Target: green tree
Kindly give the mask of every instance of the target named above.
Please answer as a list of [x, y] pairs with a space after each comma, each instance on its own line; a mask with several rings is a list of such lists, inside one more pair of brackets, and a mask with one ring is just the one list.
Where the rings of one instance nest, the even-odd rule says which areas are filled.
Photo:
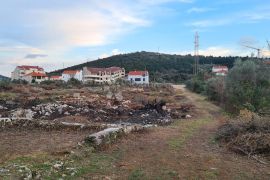
[[226, 79], [226, 86], [227, 100], [226, 104], [226, 108], [237, 113], [240, 109], [246, 108], [249, 110], [256, 112], [260, 112], [270, 108], [270, 68], [266, 65], [261, 62], [257, 62], [252, 60], [243, 61], [237, 60], [234, 67], [230, 71]]

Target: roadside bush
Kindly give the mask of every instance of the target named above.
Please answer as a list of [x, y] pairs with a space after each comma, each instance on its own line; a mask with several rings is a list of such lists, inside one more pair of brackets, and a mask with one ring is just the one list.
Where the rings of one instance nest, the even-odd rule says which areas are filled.
[[247, 109], [254, 112], [258, 113], [265, 110], [270, 109], [270, 67], [260, 62], [256, 62], [251, 60], [244, 61], [238, 60], [235, 64], [235, 66], [230, 70], [228, 75], [226, 79], [226, 86], [225, 90], [227, 94], [227, 98], [226, 109], [231, 112], [238, 113], [242, 109]]
[[12, 87], [9, 81], [0, 81], [0, 91], [7, 91], [12, 89]]
[[25, 80], [18, 79], [20, 80], [12, 80], [11, 83], [15, 84], [19, 84], [26, 85], [29, 83]]
[[194, 77], [196, 78], [191, 79], [187, 81], [186, 82], [186, 87], [190, 90], [197, 93], [204, 93], [205, 88], [205, 84], [204, 80], [202, 80], [198, 78]]
[[241, 154], [248, 155], [263, 154], [270, 155], [270, 118], [263, 118], [253, 114], [252, 118], [244, 117], [240, 117], [237, 119], [231, 121], [224, 125], [220, 127], [215, 138], [219, 141], [226, 144], [227, 147], [231, 150]]
[[225, 82], [224, 77], [213, 77], [215, 78], [208, 79], [206, 82], [205, 89], [205, 93], [207, 96], [209, 100], [219, 102], [223, 102], [224, 100]]
[[82, 86], [82, 82], [74, 78], [71, 78], [67, 83], [68, 86], [79, 87], [81, 87]]

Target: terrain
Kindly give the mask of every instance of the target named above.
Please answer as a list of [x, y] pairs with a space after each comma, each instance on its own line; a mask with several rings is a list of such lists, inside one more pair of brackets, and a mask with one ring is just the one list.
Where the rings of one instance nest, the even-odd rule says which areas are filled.
[[[174, 55], [158, 53], [150, 52], [134, 52], [136, 53], [122, 54], [92, 61], [88, 61], [88, 62], [63, 69], [58, 70], [50, 73], [50, 75], [55, 74], [61, 74], [64, 70], [68, 70], [81, 69], [84, 67], [107, 67], [116, 66], [125, 68], [126, 72], [134, 70], [148, 70], [150, 74], [150, 80], [156, 82], [163, 82], [176, 83], [183, 82], [191, 77], [193, 70], [194, 57], [191, 55], [181, 56], [183, 55]], [[231, 68], [238, 57], [216, 57], [208, 56], [210, 57], [200, 56], [200, 60], [201, 68], [205, 69], [206, 71], [210, 71], [213, 64], [226, 65]], [[247, 59], [246, 57], [241, 59]]]
[[[96, 149], [83, 145], [73, 146], [68, 146], [69, 148], [61, 150], [57, 149], [52, 152], [42, 148], [38, 151], [34, 150], [16, 153], [2, 161], [0, 165], [0, 177], [10, 178], [29, 177], [48, 179], [54, 179], [58, 178], [69, 179], [270, 179], [270, 173], [269, 158], [259, 157], [268, 164], [259, 163], [259, 162], [229, 151], [215, 141], [215, 135], [220, 125], [227, 121], [228, 117], [224, 114], [220, 108], [210, 102], [206, 101], [204, 97], [190, 92], [183, 86], [174, 86], [174, 92], [166, 95], [172, 101], [167, 105], [169, 109], [171, 103], [175, 106], [180, 107], [180, 104], [193, 104], [194, 108], [189, 112], [192, 118], [183, 118], [179, 117], [169, 124], [150, 128], [124, 136], [113, 143]], [[71, 139], [71, 144], [78, 140], [84, 132], [82, 131], [74, 140], [67, 137], [62, 140], [68, 143]], [[160, 92], [156, 91], [156, 96], [161, 96]], [[137, 95], [144, 91], [137, 91]], [[8, 136], [3, 134], [4, 138], [8, 138]], [[55, 135], [52, 133], [50, 137]]]
[[9, 80], [9, 78], [5, 76], [0, 75], [0, 81], [5, 80]]

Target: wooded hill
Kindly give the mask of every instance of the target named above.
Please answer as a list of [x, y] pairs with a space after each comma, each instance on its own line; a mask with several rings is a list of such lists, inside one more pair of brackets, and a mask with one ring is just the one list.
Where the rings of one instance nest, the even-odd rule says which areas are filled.
[[[146, 52], [137, 52], [128, 54], [124, 54], [113, 56], [106, 58], [92, 61], [77, 65], [67, 68], [59, 70], [49, 73], [50, 75], [57, 74], [61, 74], [65, 70], [70, 70], [81, 69], [84, 67], [108, 67], [115, 66], [124, 67], [127, 72], [134, 70], [148, 70], [150, 74], [151, 81], [160, 82], [170, 82], [174, 83], [178, 82], [182, 82], [190, 78], [192, 74], [193, 70], [194, 57], [190, 55], [184, 55], [186, 56], [178, 55], [162, 54], [150, 52]], [[210, 69], [212, 64], [222, 65], [226, 65], [231, 68], [238, 57], [214, 57], [210, 56], [206, 57], [201, 55], [200, 60], [201, 67]]]
[[0, 75], [0, 81], [4, 80], [8, 80], [11, 79], [5, 76]]

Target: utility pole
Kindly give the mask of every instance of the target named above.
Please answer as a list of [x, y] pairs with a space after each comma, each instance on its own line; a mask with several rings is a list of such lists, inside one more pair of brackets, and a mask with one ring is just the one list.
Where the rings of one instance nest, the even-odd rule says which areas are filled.
[[197, 31], [195, 34], [195, 40], [194, 45], [195, 43], [194, 52], [194, 61], [193, 74], [196, 75], [198, 74], [199, 70], [199, 35]]

